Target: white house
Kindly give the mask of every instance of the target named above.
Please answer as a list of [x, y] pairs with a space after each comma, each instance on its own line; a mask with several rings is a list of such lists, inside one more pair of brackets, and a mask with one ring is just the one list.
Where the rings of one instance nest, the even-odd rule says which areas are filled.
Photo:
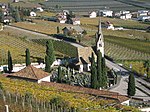
[[43, 12], [45, 10], [41, 7], [40, 7], [35, 8], [41, 12]]
[[130, 13], [130, 11], [124, 10], [123, 10], [119, 12], [121, 13], [119, 14], [126, 14]]
[[150, 10], [139, 10], [138, 12], [138, 16], [147, 16], [149, 11]]
[[89, 14], [89, 18], [96, 18], [97, 17], [97, 13], [94, 11], [90, 13]]
[[120, 19], [131, 19], [132, 18], [132, 14], [130, 13], [125, 13], [127, 14], [122, 14], [120, 15]]
[[30, 16], [32, 17], [36, 17], [38, 15], [36, 13], [32, 11], [31, 13], [30, 11]]
[[60, 19], [59, 22], [63, 24], [66, 23], [66, 19]]
[[72, 18], [73, 25], [80, 25], [80, 19], [78, 18]]
[[112, 17], [113, 15], [113, 11], [109, 10], [100, 10], [99, 13], [101, 16], [108, 17]]
[[19, 0], [13, 0], [13, 2], [19, 2]]
[[139, 21], [144, 21], [148, 19], [150, 19], [150, 16], [140, 16], [136, 19]]
[[6, 4], [0, 4], [0, 5], [2, 9], [6, 9]]

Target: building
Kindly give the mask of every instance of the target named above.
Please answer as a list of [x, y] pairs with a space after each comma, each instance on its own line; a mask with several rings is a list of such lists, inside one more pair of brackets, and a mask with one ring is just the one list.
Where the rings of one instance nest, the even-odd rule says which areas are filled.
[[72, 24], [75, 25], [80, 25], [80, 19], [78, 18], [72, 18]]
[[130, 13], [125, 13], [127, 14], [122, 14], [120, 15], [120, 19], [131, 19], [132, 18], [132, 14]]
[[19, 0], [13, 0], [13, 2], [19, 2]]
[[16, 79], [20, 79], [24, 80], [29, 81], [40, 83], [43, 81], [50, 82], [50, 74], [46, 72], [45, 72], [41, 69], [39, 69], [35, 67], [34, 67], [31, 65], [28, 66], [15, 73], [11, 74], [8, 75], [8, 77]]
[[147, 16], [149, 11], [150, 10], [139, 10], [138, 12], [138, 16]]
[[73, 26], [71, 27], [66, 27], [61, 30], [63, 30], [63, 34], [66, 35], [72, 35], [77, 34], [75, 35], [82, 34], [84, 30], [79, 26]]
[[80, 73], [81, 72], [86, 71], [90, 71], [91, 61], [91, 56], [93, 52], [96, 60], [96, 53], [94, 52], [100, 51], [102, 53], [102, 57], [104, 57], [104, 41], [102, 32], [101, 27], [101, 19], [99, 22], [98, 32], [96, 34], [96, 40], [95, 38], [96, 42], [96, 49], [92, 50], [94, 49], [91, 47], [85, 47], [81, 48], [83, 47], [80, 48], [80, 46], [77, 50], [79, 51], [77, 51], [78, 53], [78, 58], [77, 56], [78, 60], [78, 63], [76, 65], [78, 68]]
[[79, 70], [80, 73], [84, 71], [90, 71], [91, 61], [90, 62], [91, 58], [92, 52], [94, 53], [93, 49], [90, 47], [78, 47], [77, 49], [78, 55], [77, 59], [78, 57], [77, 61], [78, 59], [78, 63], [76, 65]]
[[140, 16], [136, 19], [139, 21], [144, 21], [150, 19], [150, 16]]
[[7, 7], [7, 5], [2, 3], [0, 3], [0, 7], [3, 9], [6, 9]]
[[43, 12], [45, 10], [41, 7], [40, 7], [35, 8], [41, 12]]
[[36, 17], [37, 14], [36, 13], [32, 11], [31, 13], [30, 11], [30, 16], [32, 17]]
[[94, 11], [89, 13], [89, 18], [96, 18], [97, 17], [97, 13]]
[[101, 24], [101, 20], [99, 20], [99, 24], [98, 31], [96, 34], [96, 50], [101, 52], [102, 53], [102, 57], [104, 57], [104, 41], [102, 31]]
[[100, 10], [99, 13], [100, 16], [108, 17], [112, 17], [113, 15], [113, 11], [109, 10]]

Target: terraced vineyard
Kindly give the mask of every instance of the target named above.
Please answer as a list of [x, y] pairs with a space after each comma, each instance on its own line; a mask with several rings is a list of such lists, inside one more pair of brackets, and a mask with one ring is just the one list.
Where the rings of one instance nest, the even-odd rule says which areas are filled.
[[145, 53], [135, 50], [120, 46], [116, 44], [108, 42], [105, 42], [105, 51], [106, 55], [110, 57], [115, 60], [148, 60], [150, 59], [150, 55], [149, 53]]
[[[0, 76], [0, 79], [1, 85], [5, 91], [4, 93], [3, 90], [0, 94], [1, 97], [0, 97], [2, 100], [5, 94], [5, 103], [9, 104], [9, 107], [10, 109], [15, 111], [16, 112], [21, 112], [18, 110], [21, 110], [23, 112], [36, 112], [40, 111], [43, 112], [56, 110], [54, 111], [61, 112], [65, 109], [65, 112], [69, 112], [74, 109], [77, 109], [78, 111], [79, 112], [92, 112], [90, 111], [96, 112], [100, 112], [98, 111], [105, 112], [116, 112], [118, 111], [114, 108], [109, 107], [104, 109], [102, 107], [106, 105], [112, 104], [116, 101], [112, 100], [104, 100], [92, 95], [81, 93], [83, 92], [62, 91], [58, 89], [56, 89], [60, 87], [53, 86], [52, 88], [50, 85], [50, 87], [43, 85], [39, 85], [35, 83], [30, 82], [30, 83], [25, 81], [13, 80]], [[18, 108], [14, 107], [18, 105], [20, 104], [20, 107]], [[24, 107], [28, 108], [26, 111]], [[58, 84], [53, 84], [56, 85]], [[132, 109], [131, 107], [130, 110]], [[74, 112], [76, 111], [71, 111]]]
[[4, 35], [0, 35], [0, 60], [2, 61], [6, 61], [7, 57], [7, 53], [9, 49], [12, 55], [13, 60], [15, 61], [19, 61], [24, 62], [25, 56], [25, 52], [26, 48], [29, 48], [30, 49], [30, 53], [32, 58], [32, 60], [36, 60], [38, 58], [43, 58], [45, 55], [45, 47], [39, 45], [32, 42], [26, 41], [24, 39], [24, 41], [19, 38], [16, 38]]
[[[106, 9], [104, 8], [108, 9], [107, 8], [115, 11], [122, 10], [136, 10], [141, 8], [130, 5], [126, 4], [113, 0], [104, 0], [106, 1], [100, 0], [54, 0], [52, 1], [45, 2], [43, 3], [46, 7], [55, 8], [56, 5], [60, 6], [62, 8], [59, 10], [65, 9], [70, 10], [76, 12], [87, 12], [95, 10]], [[57, 8], [56, 10], [58, 10]]]

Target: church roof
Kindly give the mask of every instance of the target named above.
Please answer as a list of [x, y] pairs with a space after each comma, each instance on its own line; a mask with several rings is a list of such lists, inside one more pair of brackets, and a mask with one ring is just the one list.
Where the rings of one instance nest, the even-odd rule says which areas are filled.
[[78, 55], [79, 63], [78, 61], [77, 65], [83, 64], [87, 64], [91, 63], [90, 60], [92, 53], [93, 52], [94, 53], [93, 49], [90, 47], [85, 47], [81, 48], [83, 47], [78, 47], [77, 51], [78, 49]]
[[12, 74], [9, 76], [14, 76], [18, 77], [31, 79], [38, 80], [43, 78], [49, 76], [49, 73], [45, 72], [42, 70], [32, 66], [33, 65], [30, 65], [26, 67], [18, 72]]

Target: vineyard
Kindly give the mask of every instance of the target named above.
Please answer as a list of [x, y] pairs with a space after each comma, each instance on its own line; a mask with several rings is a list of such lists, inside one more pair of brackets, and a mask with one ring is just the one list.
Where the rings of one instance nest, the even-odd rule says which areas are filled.
[[[141, 9], [141, 8], [126, 4], [113, 0], [104, 0], [106, 1], [98, 0], [92, 0], [94, 1], [88, 0], [52, 0], [54, 1], [50, 1], [42, 3], [45, 7], [57, 10], [69, 10], [80, 13], [81, 12], [87, 12], [95, 10], [96, 11], [101, 10], [106, 8], [107, 10], [107, 8], [115, 11], [126, 10], [134, 10]], [[56, 8], [55, 9], [56, 5], [60, 6], [60, 8]]]
[[[54, 50], [62, 53], [63, 55], [64, 53], [63, 57], [67, 56], [68, 57], [77, 57], [77, 48], [68, 43], [67, 43], [63, 41], [58, 41], [52, 40], [54, 48]], [[46, 42], [48, 39], [32, 39], [32, 41], [40, 45], [41, 45], [45, 46]]]
[[117, 45], [118, 44], [109, 43], [111, 42], [105, 42], [105, 51], [106, 55], [110, 57], [115, 60], [146, 60], [150, 59], [150, 54], [146, 53], [145, 53], [131, 49]]
[[27, 48], [31, 49], [30, 50], [31, 57], [33, 61], [37, 60], [37, 58], [43, 58], [45, 55], [45, 47], [39, 45], [32, 42], [27, 41], [23, 40], [22, 40], [19, 38], [12, 37], [4, 35], [0, 35], [0, 59], [2, 64], [3, 62], [6, 63], [7, 55], [8, 50], [10, 50], [14, 62], [17, 63], [18, 61], [23, 63], [25, 60], [25, 49]]
[[[17, 112], [21, 112], [19, 111], [22, 110], [22, 112], [46, 112], [50, 111], [59, 112], [65, 111], [66, 112], [92, 112], [100, 112], [98, 111], [105, 112], [117, 112], [116, 108], [114, 106], [114, 108], [108, 105], [114, 104], [115, 101], [113, 100], [106, 100], [98, 98], [98, 97], [87, 94], [85, 94], [81, 92], [66, 92], [55, 88], [55, 86], [45, 86], [39, 85], [35, 83], [30, 83], [25, 81], [13, 80], [0, 76], [1, 87], [0, 88], [0, 96], [1, 102], [3, 99], [4, 104], [10, 105], [9, 106], [10, 110]], [[127, 110], [125, 110], [122, 107], [123, 111], [127, 111], [132, 110], [135, 112], [139, 112], [134, 108], [129, 107]], [[103, 109], [103, 106], [105, 106], [105, 109]], [[2, 108], [1, 105], [0, 108]], [[20, 105], [19, 107], [17, 106]]]

